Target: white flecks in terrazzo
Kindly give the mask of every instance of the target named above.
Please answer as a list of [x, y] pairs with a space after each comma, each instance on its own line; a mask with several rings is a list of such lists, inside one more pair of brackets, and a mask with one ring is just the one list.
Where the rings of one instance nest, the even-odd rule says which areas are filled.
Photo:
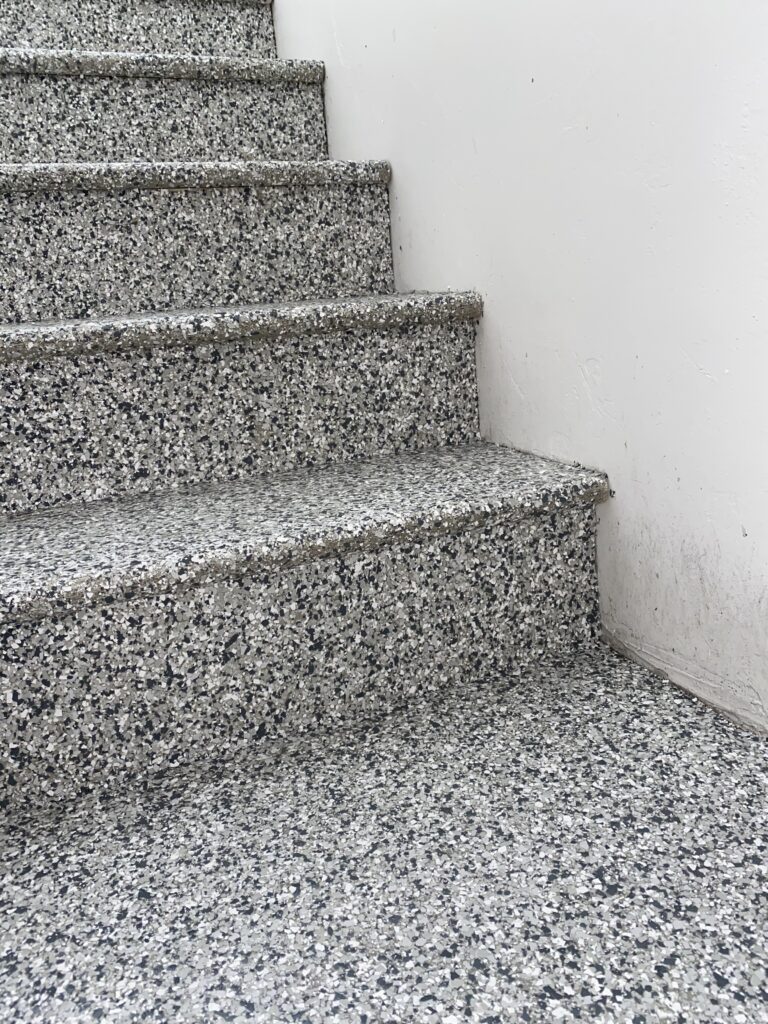
[[322, 84], [325, 78], [324, 63], [317, 61], [255, 58], [240, 54], [221, 57], [183, 53], [134, 53], [86, 50], [5, 48], [0, 50], [0, 74], [120, 78], [184, 79], [202, 81], [245, 81], [266, 84]]
[[479, 438], [474, 350], [475, 322], [465, 321], [432, 325], [417, 323], [385, 331], [360, 329], [264, 339], [242, 330], [239, 341], [181, 347], [157, 342], [154, 348], [42, 357], [39, 350], [4, 367], [4, 401], [0, 409], [0, 451], [0, 510], [18, 513], [67, 501], [88, 501], [125, 493], [150, 491], [204, 481], [250, 477], [301, 466], [319, 465], [403, 450], [462, 444]]
[[[387, 185], [364, 183], [384, 176], [380, 165], [339, 165], [328, 161], [315, 164], [254, 164], [56, 165], [41, 169], [0, 167], [0, 206], [7, 258], [0, 284], [0, 319], [7, 322], [83, 317], [250, 302], [270, 302], [391, 292], [394, 288]], [[7, 190], [35, 188], [50, 181], [51, 192]]]
[[375, 550], [393, 541], [416, 539], [537, 516], [571, 508], [588, 508], [607, 497], [607, 477], [596, 471], [551, 461], [521, 451], [480, 442], [457, 447], [411, 453], [275, 475], [258, 480], [194, 487], [122, 500], [69, 506], [3, 520], [0, 554], [0, 620], [41, 616], [97, 601], [144, 594], [166, 594], [169, 589], [241, 577], [352, 550]]
[[283, 340], [305, 334], [329, 334], [363, 328], [381, 331], [418, 325], [451, 324], [461, 321], [477, 321], [483, 314], [482, 298], [474, 292], [413, 292], [339, 299], [305, 300], [287, 304], [241, 305], [124, 315], [107, 318], [20, 324], [0, 325], [0, 361], [117, 351], [125, 352], [147, 348], [211, 344], [239, 341], [244, 337], [272, 340]]
[[178, 190], [231, 188], [307, 187], [331, 187], [345, 185], [363, 187], [390, 184], [392, 167], [385, 161], [258, 161], [240, 160], [218, 161], [188, 160], [181, 162], [134, 161], [113, 162], [0, 163], [0, 192], [4, 195], [25, 194], [47, 194], [65, 192], [113, 193], [128, 190]]
[[599, 620], [594, 544], [595, 501], [605, 494], [604, 477], [489, 446], [475, 445], [279, 477], [251, 486], [150, 498], [114, 506], [90, 506], [58, 512], [13, 520], [7, 526], [2, 591], [7, 613], [17, 618], [0, 629], [8, 704], [2, 735], [3, 801], [8, 809], [136, 783], [173, 766], [236, 753], [264, 736], [289, 735], [375, 714], [470, 672], [522, 666], [548, 649], [595, 637]]
[[[598, 627], [594, 504], [608, 493], [602, 475], [479, 444], [450, 451], [390, 456], [375, 462], [19, 517], [0, 523], [1, 789], [7, 822], [0, 838], [0, 1018], [7, 1022], [141, 1021], [396, 1024], [510, 1024], [602, 1019], [615, 1024], [760, 1024], [768, 1020], [766, 744], [599, 647], [566, 654], [577, 643], [593, 644]], [[0, 359], [15, 402], [0, 430], [14, 440], [4, 481], [6, 510], [123, 490], [131, 470], [150, 487], [462, 440], [477, 429], [469, 349], [477, 296], [376, 298], [393, 287], [385, 165], [308, 161], [325, 154], [319, 66], [254, 61], [275, 54], [270, 5], [259, 0], [34, 0], [0, 5], [0, 44], [56, 48], [57, 53], [0, 53], [0, 150], [21, 166], [0, 165], [0, 209], [6, 242], [0, 310]], [[369, 299], [258, 308], [240, 304], [368, 294]], [[139, 158], [145, 163], [32, 165], [35, 161]], [[110, 320], [18, 325], [25, 320], [97, 316]], [[65, 47], [151, 53], [64, 53]]]
[[221, 80], [181, 78], [80, 77], [0, 74], [0, 152], [5, 161], [129, 160], [254, 159], [309, 160], [327, 157], [327, 147], [322, 88], [321, 84], [265, 83], [228, 79]]
[[768, 1019], [766, 863], [768, 856], [768, 745], [656, 678], [600, 648], [545, 661], [514, 677], [491, 680], [471, 674], [439, 695], [418, 699], [373, 727], [262, 747], [235, 765], [211, 765], [204, 777], [169, 775], [159, 787], [114, 802], [76, 806], [56, 817], [19, 820], [3, 838], [0, 1016], [9, 1021], [156, 1020], [446, 1024], [605, 1020], [625, 1024], [757, 1024]]
[[275, 41], [271, 5], [267, 0], [164, 0], [94, 0], [25, 0], [0, 4], [0, 45], [9, 47], [94, 50], [128, 52], [182, 53], [263, 57], [275, 57]]

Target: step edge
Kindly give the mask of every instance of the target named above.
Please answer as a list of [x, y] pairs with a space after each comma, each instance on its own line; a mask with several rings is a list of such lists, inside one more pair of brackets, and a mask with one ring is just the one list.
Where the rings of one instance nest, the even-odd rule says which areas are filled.
[[474, 291], [403, 294], [268, 305], [238, 306], [185, 311], [162, 312], [94, 320], [0, 326], [0, 364], [24, 360], [104, 353], [128, 352], [160, 347], [171, 348], [232, 343], [246, 339], [265, 342], [301, 335], [323, 335], [339, 330], [395, 328], [399, 326], [479, 320], [483, 312], [483, 298]]
[[[416, 515], [409, 521], [347, 529], [346, 534], [335, 530], [324, 536], [309, 537], [304, 541], [291, 540], [264, 550], [240, 545], [226, 558], [220, 555], [192, 563], [165, 564], [153, 570], [143, 567], [137, 571], [106, 577], [82, 576], [51, 594], [29, 594], [15, 601], [0, 597], [0, 625], [64, 617], [80, 609], [166, 594], [182, 594], [212, 583], [237, 581], [268, 572], [282, 571], [326, 558], [358, 551], [376, 551], [396, 543], [442, 536], [453, 532], [484, 528], [502, 523], [512, 524], [558, 512], [602, 503], [611, 496], [606, 474], [574, 464], [564, 464], [581, 476], [557, 488], [544, 488], [535, 500], [523, 502], [513, 497], [499, 498], [491, 502], [460, 503], [451, 508], [436, 506], [428, 522]], [[485, 442], [473, 442], [468, 448]]]
[[391, 165], [385, 161], [367, 161], [363, 162], [319, 160], [315, 161], [274, 161], [114, 162], [97, 163], [83, 162], [24, 164], [0, 163], [0, 194], [79, 191], [92, 192], [122, 192], [126, 191], [288, 187], [329, 187], [347, 185], [355, 187], [388, 186], [391, 180]]
[[260, 58], [221, 57], [176, 53], [137, 53], [126, 51], [94, 51], [70, 49], [44, 49], [0, 48], [0, 75], [8, 76], [59, 77], [87, 77], [166, 80], [250, 81], [265, 84], [319, 85], [325, 81], [325, 67], [322, 62]]

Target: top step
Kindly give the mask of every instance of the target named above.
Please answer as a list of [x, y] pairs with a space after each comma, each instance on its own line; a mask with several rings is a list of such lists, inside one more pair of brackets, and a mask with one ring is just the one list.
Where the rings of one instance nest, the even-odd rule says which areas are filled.
[[4, 0], [0, 5], [0, 47], [105, 50], [128, 52], [185, 53], [221, 56], [274, 57], [276, 53], [271, 0]]

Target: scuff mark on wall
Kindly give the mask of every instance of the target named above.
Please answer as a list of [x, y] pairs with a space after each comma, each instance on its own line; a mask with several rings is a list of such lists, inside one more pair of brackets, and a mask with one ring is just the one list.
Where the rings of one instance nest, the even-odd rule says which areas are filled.
[[756, 687], [710, 673], [702, 666], [685, 664], [672, 651], [658, 648], [636, 636], [626, 624], [617, 624], [611, 630], [604, 626], [603, 633], [605, 641], [618, 652], [654, 671], [725, 715], [738, 724], [747, 727], [761, 735], [768, 734], [768, 706]]

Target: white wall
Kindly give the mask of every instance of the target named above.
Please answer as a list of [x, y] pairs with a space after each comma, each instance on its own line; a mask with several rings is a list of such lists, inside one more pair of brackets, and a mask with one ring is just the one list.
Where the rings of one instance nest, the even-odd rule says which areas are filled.
[[394, 162], [394, 235], [402, 289], [477, 287], [488, 303], [479, 356], [482, 416], [486, 437], [609, 470], [616, 497], [602, 512], [599, 553], [604, 620], [611, 635], [685, 686], [754, 725], [768, 727], [768, 40], [768, 4], [763, 0], [646, 0], [641, 4], [601, 0], [275, 0], [280, 55], [326, 60], [332, 155], [340, 159], [387, 158]]

